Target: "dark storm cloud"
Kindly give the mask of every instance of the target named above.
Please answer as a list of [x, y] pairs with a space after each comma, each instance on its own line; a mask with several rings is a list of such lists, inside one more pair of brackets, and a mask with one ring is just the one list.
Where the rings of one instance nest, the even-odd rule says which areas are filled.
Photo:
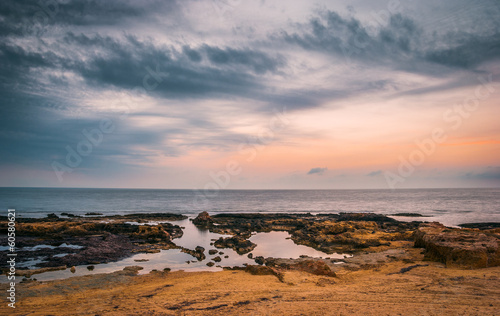
[[[81, 49], [89, 51], [84, 60], [67, 61], [69, 68], [79, 74], [94, 86], [105, 85], [111, 85], [119, 88], [130, 89], [144, 82], [144, 76], [149, 74], [151, 78], [151, 85], [155, 85], [153, 80], [159, 78], [158, 85], [154, 89], [154, 93], [170, 98], [193, 98], [201, 96], [223, 94], [247, 96], [259, 89], [265, 90], [257, 75], [269, 72], [276, 72], [286, 64], [282, 58], [269, 56], [268, 54], [248, 49], [226, 48], [204, 45], [199, 50], [185, 46], [181, 53], [169, 47], [159, 47], [147, 41], [140, 41], [132, 36], [126, 36], [125, 40], [119, 40], [107, 37], [96, 36], [90, 37], [68, 33], [64, 40], [66, 43], [76, 45]], [[208, 59], [211, 64], [203, 65], [198, 63], [204, 58]], [[100, 53], [94, 54], [95, 49]]]
[[131, 20], [143, 18], [161, 10], [165, 15], [174, 14], [178, 14], [179, 8], [176, 1], [139, 1], [141, 2], [112, 0], [106, 1], [84, 0], [71, 0], [67, 1], [51, 0], [22, 0], [12, 1], [8, 0], [0, 2], [0, 16], [4, 17], [0, 23], [2, 32], [0, 34], [6, 34], [5, 30], [14, 31], [14, 34], [19, 35], [23, 33], [28, 34], [35, 30], [41, 26], [52, 26], [57, 25], [66, 27], [71, 26], [91, 26], [114, 25], [125, 24]]
[[499, 58], [500, 54], [500, 30], [485, 32], [450, 31], [443, 35], [427, 34], [421, 26], [414, 20], [399, 13], [391, 15], [386, 24], [375, 27], [365, 25], [359, 20], [354, 17], [342, 17], [337, 12], [328, 11], [314, 17], [306, 24], [299, 27], [300, 31], [291, 32], [283, 31], [281, 35], [273, 35], [273, 39], [281, 38], [289, 44], [298, 45], [304, 49], [318, 51], [341, 58], [349, 62], [355, 60], [371, 64], [385, 65], [391, 68], [438, 76], [442, 74], [442, 70], [437, 70], [430, 65], [434, 64], [447, 67], [469, 69], [473, 70], [477, 66], [485, 62]]

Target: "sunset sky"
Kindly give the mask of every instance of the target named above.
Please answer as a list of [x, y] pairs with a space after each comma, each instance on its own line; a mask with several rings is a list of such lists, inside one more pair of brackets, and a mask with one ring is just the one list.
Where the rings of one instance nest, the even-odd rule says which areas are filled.
[[247, 0], [119, 1], [25, 0], [0, 2], [0, 186], [99, 187], [211, 189], [334, 189], [451, 187], [500, 187], [500, 2], [495, 0], [471, 1], [460, 0], [308, 1]]

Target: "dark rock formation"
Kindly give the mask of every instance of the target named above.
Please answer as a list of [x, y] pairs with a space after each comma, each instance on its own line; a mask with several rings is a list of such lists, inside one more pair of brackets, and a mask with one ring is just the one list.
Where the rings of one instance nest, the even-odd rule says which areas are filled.
[[189, 254], [194, 257], [199, 261], [205, 260], [206, 258], [205, 254], [204, 253], [204, 248], [200, 246], [198, 246], [194, 249], [196, 250], [192, 250], [187, 248], [182, 248], [181, 251], [182, 252]]
[[265, 260], [263, 256], [256, 256], [258, 257], [254, 257], [256, 258], [254, 259], [257, 264], [262, 265], [265, 263]]
[[207, 227], [213, 224], [213, 220], [208, 213], [209, 212], [203, 211], [194, 219], [192, 221], [194, 225], [203, 227]]
[[236, 236], [232, 237], [225, 237], [227, 238], [220, 237], [218, 240], [214, 242], [214, 246], [218, 248], [230, 248], [234, 250], [239, 254], [241, 255], [252, 251], [257, 245], [246, 239], [241, 236]]

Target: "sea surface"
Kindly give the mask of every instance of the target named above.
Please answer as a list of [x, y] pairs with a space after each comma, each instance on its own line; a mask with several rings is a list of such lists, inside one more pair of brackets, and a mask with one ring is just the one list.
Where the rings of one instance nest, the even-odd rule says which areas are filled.
[[206, 210], [211, 214], [253, 212], [304, 213], [374, 212], [379, 214], [418, 213], [427, 216], [418, 220], [438, 221], [451, 227], [462, 223], [481, 222], [500, 222], [500, 189], [419, 189], [377, 190], [225, 190], [208, 192], [192, 190], [122, 189], [43, 188], [0, 188], [0, 215], [7, 214], [7, 208], [15, 208], [17, 217], [44, 217], [52, 212], [58, 215], [63, 212], [79, 215], [84, 215], [89, 212], [101, 213], [105, 215], [139, 213], [165, 212], [183, 214], [192, 216]]

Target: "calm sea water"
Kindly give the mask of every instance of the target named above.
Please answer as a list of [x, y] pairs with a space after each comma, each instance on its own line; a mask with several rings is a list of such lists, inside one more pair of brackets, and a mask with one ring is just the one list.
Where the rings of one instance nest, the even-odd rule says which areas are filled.
[[228, 190], [216, 192], [206, 195], [199, 191], [187, 190], [114, 189], [20, 188], [0, 188], [0, 212], [6, 212], [8, 208], [16, 209], [17, 216], [28, 217], [43, 217], [50, 213], [68, 212], [77, 215], [82, 215], [88, 212], [98, 212], [106, 215], [134, 213], [167, 212], [194, 215], [202, 211], [211, 213], [244, 212], [300, 212], [323, 213], [354, 212], [373, 212], [381, 214], [391, 214], [403, 212], [412, 212], [430, 216], [420, 219], [438, 221], [448, 225], [457, 225], [462, 223], [500, 221], [500, 189], [419, 189], [397, 190]]

